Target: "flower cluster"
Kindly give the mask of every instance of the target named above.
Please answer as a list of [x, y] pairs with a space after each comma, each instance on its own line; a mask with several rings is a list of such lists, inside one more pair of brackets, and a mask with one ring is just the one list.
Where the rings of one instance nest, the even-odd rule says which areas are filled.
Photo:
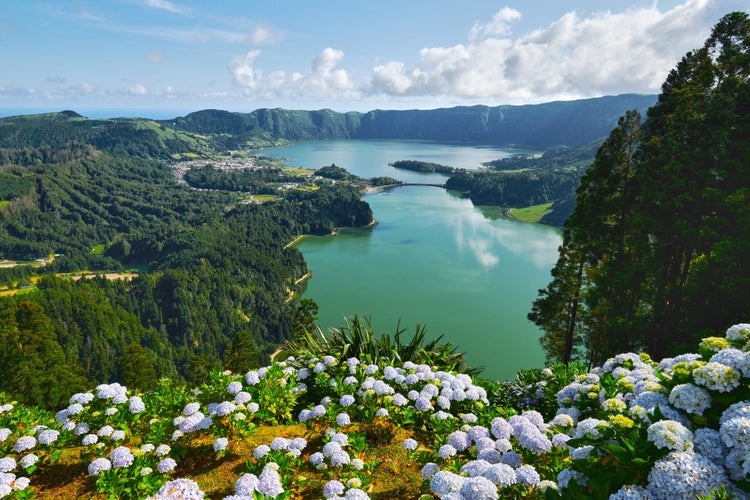
[[[378, 462], [370, 456], [378, 441], [396, 446], [391, 452], [420, 467], [421, 493], [449, 499], [522, 497], [539, 498], [551, 495], [626, 498], [692, 498], [711, 495], [722, 487], [740, 499], [749, 496], [742, 488], [750, 473], [750, 326], [743, 324], [729, 328], [724, 336], [703, 340], [698, 351], [655, 362], [643, 354], [621, 353], [586, 374], [547, 370], [528, 376], [525, 408], [504, 407], [494, 394], [470, 376], [422, 364], [377, 363], [356, 358], [338, 359], [333, 356], [291, 358], [244, 374], [212, 373], [210, 381], [193, 391], [164, 386], [138, 395], [119, 384], [102, 384], [90, 391], [75, 394], [53, 418], [24, 421], [14, 404], [0, 403], [0, 495], [26, 496], [38, 470], [47, 468], [64, 447], [76, 447], [98, 492], [115, 498], [130, 491], [142, 498], [205, 498], [201, 486], [190, 478], [173, 479], [187, 469], [180, 463], [190, 450], [207, 450], [211, 459], [221, 461], [243, 449], [257, 426], [295, 426], [297, 430], [256, 442], [234, 484], [234, 495], [226, 498], [287, 498], [316, 495], [328, 498], [367, 498]], [[298, 437], [300, 427], [306, 427], [305, 437]]]

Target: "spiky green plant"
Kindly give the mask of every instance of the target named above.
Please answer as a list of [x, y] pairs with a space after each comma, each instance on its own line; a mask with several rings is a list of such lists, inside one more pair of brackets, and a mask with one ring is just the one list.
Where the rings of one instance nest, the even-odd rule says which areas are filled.
[[482, 372], [482, 367], [474, 368], [464, 365], [464, 352], [459, 352], [457, 347], [449, 342], [441, 343], [444, 333], [433, 339], [428, 339], [425, 325], [416, 325], [413, 336], [406, 342], [401, 340], [406, 331], [398, 322], [393, 334], [386, 332], [376, 335], [370, 318], [356, 315], [352, 318], [346, 318], [343, 326], [332, 328], [326, 334], [318, 327], [312, 332], [306, 330], [295, 339], [285, 344], [282, 349], [294, 356], [301, 355], [309, 355], [315, 357], [330, 355], [340, 359], [355, 357], [364, 362], [381, 365], [411, 361], [418, 364], [425, 364], [447, 370], [458, 371], [474, 376]]

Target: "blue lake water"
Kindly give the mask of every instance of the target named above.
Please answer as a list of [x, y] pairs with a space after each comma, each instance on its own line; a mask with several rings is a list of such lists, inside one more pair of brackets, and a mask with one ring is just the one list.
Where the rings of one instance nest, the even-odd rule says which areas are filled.
[[[338, 236], [308, 237], [297, 244], [313, 273], [304, 294], [319, 304], [319, 324], [324, 328], [342, 325], [346, 316], [369, 316], [377, 332], [394, 331], [398, 323], [411, 332], [417, 324], [425, 325], [430, 336], [442, 335], [465, 353], [468, 365], [485, 367], [483, 376], [496, 379], [511, 379], [519, 369], [543, 366], [544, 356], [538, 341], [541, 332], [526, 318], [538, 289], [547, 286], [561, 240], [560, 232], [553, 228], [484, 215], [498, 212], [485, 210], [440, 188], [416, 186], [407, 186], [365, 195], [379, 224], [373, 228], [343, 229]], [[263, 151], [263, 155], [286, 158], [289, 165], [315, 169], [333, 163], [363, 177], [388, 175], [408, 182], [443, 182], [446, 177], [438, 174], [422, 174], [395, 169], [387, 164], [400, 160], [413, 159], [466, 168], [479, 168], [482, 162], [507, 156], [509, 152], [495, 148], [463, 146], [407, 141], [342, 141], [306, 141], [289, 147]]]

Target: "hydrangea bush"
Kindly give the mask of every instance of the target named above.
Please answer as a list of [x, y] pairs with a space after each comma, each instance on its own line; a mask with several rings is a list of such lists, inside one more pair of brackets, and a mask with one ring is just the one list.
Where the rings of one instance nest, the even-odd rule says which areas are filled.
[[[164, 384], [144, 394], [135, 394], [118, 384], [102, 384], [88, 392], [71, 395], [68, 406], [53, 416], [0, 398], [0, 498], [33, 498], [36, 479], [61, 461], [78, 461], [83, 466], [87, 490], [116, 498], [204, 498], [200, 476], [191, 477], [185, 465], [196, 452], [218, 467], [232, 456], [243, 456], [244, 466], [225, 488], [223, 498], [382, 498], [395, 494], [373, 480], [384, 459], [374, 451], [399, 440], [392, 453], [418, 465], [421, 490], [414, 497], [454, 499], [509, 498], [748, 498], [750, 489], [750, 324], [739, 324], [728, 329], [724, 336], [704, 339], [697, 352], [655, 362], [645, 354], [621, 353], [591, 371], [561, 366], [521, 374], [516, 382], [502, 386], [439, 366], [327, 355], [294, 357], [245, 374], [213, 373], [210, 382], [193, 390]], [[256, 440], [260, 428], [297, 429], [297, 433]]]

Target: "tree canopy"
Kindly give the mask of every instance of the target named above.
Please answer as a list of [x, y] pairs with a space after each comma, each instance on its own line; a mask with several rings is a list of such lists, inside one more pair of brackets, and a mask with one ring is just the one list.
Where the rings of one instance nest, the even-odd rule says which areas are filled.
[[665, 357], [736, 318], [750, 315], [750, 306], [745, 298], [750, 291], [750, 266], [746, 257], [750, 249], [750, 145], [750, 20], [745, 12], [734, 12], [720, 19], [702, 48], [687, 53], [667, 77], [658, 100], [642, 122], [638, 111], [627, 112], [599, 149], [593, 163], [581, 180], [572, 214], [565, 224], [565, 237], [550, 285], [540, 292], [528, 317], [545, 331], [542, 342], [550, 358], [566, 361], [581, 357], [595, 364], [616, 352], [646, 348], [655, 357]]

